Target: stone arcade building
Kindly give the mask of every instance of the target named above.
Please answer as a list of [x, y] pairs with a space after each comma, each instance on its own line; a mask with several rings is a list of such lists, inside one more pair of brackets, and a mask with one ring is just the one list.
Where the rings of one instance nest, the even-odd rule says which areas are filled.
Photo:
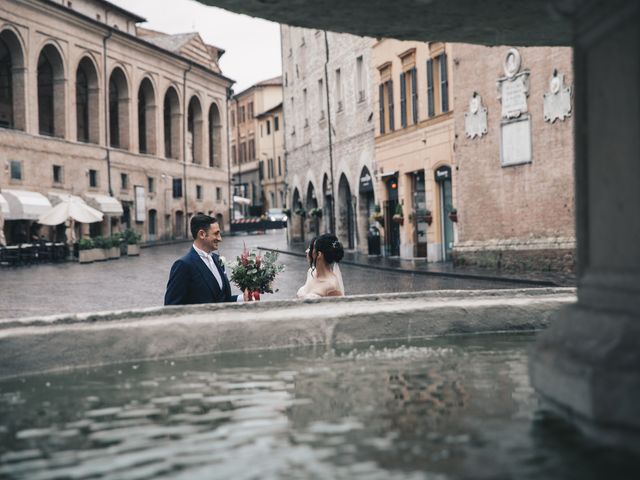
[[367, 252], [367, 231], [374, 204], [374, 196], [371, 178], [374, 157], [373, 106], [369, 85], [371, 46], [374, 40], [370, 38], [283, 26], [281, 32], [284, 85], [285, 142], [288, 186], [286, 206], [291, 209], [290, 231], [294, 240], [305, 240], [305, 233], [315, 234], [334, 231], [346, 248]]
[[[198, 34], [169, 35], [137, 27], [144, 19], [103, 0], [76, 0], [72, 2], [33, 0], [22, 1], [8, 0], [0, 8], [0, 192], [10, 206], [5, 213], [5, 232], [10, 243], [20, 241], [28, 224], [64, 194], [76, 195], [105, 213], [105, 221], [90, 228], [92, 234], [108, 234], [115, 229], [133, 227], [147, 240], [183, 237], [189, 214], [201, 211], [227, 220], [228, 204], [225, 113], [227, 92], [233, 81], [222, 75], [218, 63], [222, 50], [204, 43]], [[89, 227], [85, 224], [77, 234], [89, 234]]]

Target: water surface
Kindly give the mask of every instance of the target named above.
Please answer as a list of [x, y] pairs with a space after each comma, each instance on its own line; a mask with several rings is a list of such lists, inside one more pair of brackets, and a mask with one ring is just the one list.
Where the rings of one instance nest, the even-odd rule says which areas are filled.
[[309, 349], [217, 355], [187, 359], [132, 363], [70, 372], [26, 377], [0, 383], [0, 478], [39, 480], [46, 479], [288, 479], [299, 478], [322, 479], [465, 479], [630, 478], [639, 465], [632, 455], [599, 447], [586, 441], [563, 422], [544, 411], [528, 381], [526, 349], [534, 337], [528, 334], [448, 337], [401, 344], [361, 345], [343, 350]]

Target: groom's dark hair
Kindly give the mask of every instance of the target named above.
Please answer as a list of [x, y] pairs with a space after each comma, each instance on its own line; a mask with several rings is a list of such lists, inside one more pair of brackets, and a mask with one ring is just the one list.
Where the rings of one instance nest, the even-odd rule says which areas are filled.
[[196, 214], [191, 218], [190, 223], [190, 229], [193, 239], [195, 240], [199, 231], [204, 229], [205, 233], [209, 228], [212, 223], [217, 223], [217, 219], [208, 215], [202, 214]]

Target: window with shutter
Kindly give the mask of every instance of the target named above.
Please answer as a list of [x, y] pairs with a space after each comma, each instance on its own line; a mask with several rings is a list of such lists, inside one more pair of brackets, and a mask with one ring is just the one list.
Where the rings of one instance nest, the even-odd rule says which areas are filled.
[[406, 96], [406, 92], [405, 73], [400, 73], [400, 93], [401, 123], [401, 128], [405, 128], [407, 125], [407, 119]]
[[418, 101], [417, 96], [418, 98], [417, 89], [417, 72], [415, 66], [410, 70], [411, 80], [411, 91], [412, 113], [412, 120], [415, 125], [418, 121]]
[[389, 130], [392, 131], [395, 129], [394, 122], [394, 108], [393, 81], [388, 79], [387, 84], [387, 91], [389, 110]]
[[385, 114], [384, 91], [384, 84], [379, 84], [379, 117], [380, 123], [379, 127], [380, 131], [380, 135], [385, 133]]
[[433, 60], [429, 59], [426, 64], [427, 74], [427, 109], [428, 117], [435, 116], [434, 88], [433, 81]]
[[441, 98], [441, 108], [443, 113], [449, 111], [448, 90], [448, 85], [447, 62], [447, 58], [446, 53], [439, 56], [440, 64], [440, 68]]

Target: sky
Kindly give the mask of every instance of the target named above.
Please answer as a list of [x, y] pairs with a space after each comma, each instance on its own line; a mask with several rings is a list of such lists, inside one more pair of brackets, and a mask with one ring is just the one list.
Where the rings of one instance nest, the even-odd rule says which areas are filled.
[[219, 8], [207, 6], [191, 0], [109, 0], [113, 3], [148, 20], [140, 26], [172, 34], [197, 31], [206, 42], [226, 50], [219, 63], [224, 75], [236, 81], [232, 88], [237, 93], [259, 81], [281, 75], [280, 31], [279, 24], [248, 16], [232, 13]]

